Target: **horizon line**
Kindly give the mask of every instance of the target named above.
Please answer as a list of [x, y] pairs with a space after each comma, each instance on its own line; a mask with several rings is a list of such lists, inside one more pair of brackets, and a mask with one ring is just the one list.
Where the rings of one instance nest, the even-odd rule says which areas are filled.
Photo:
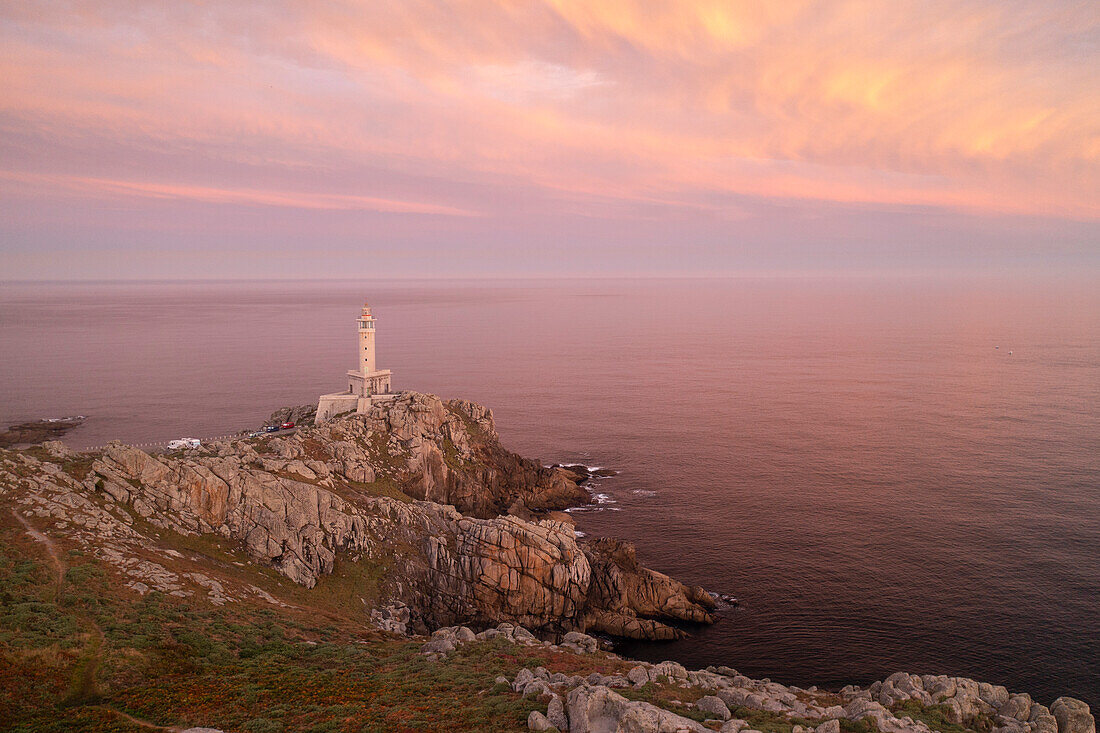
[[755, 271], [721, 273], [635, 274], [617, 273], [595, 274], [549, 274], [543, 275], [525, 274], [417, 276], [403, 275], [386, 275], [355, 277], [192, 277], [176, 278], [154, 277], [112, 278], [15, 278], [0, 279], [0, 287], [13, 285], [54, 284], [88, 285], [95, 284], [159, 284], [241, 283], [337, 282], [344, 283], [389, 281], [398, 282], [470, 282], [613, 280], [710, 280], [844, 278], [858, 279], [877, 278], [909, 278], [966, 279], [1029, 276], [1071, 276], [1087, 278], [1100, 276], [1100, 270], [1093, 271], [1071, 268], [1061, 269], [1007, 268], [994, 271], [976, 270], [923, 270], [915, 271], [893, 270]]

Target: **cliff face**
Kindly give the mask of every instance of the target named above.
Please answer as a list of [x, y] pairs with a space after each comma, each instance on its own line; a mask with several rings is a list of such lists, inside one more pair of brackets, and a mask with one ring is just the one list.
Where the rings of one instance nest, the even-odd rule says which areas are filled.
[[[311, 588], [343, 557], [389, 569], [382, 579], [382, 601], [407, 603], [420, 626], [432, 627], [460, 623], [480, 625], [510, 621], [535, 629], [558, 630], [577, 626], [586, 604], [592, 569], [568, 525], [552, 521], [531, 523], [512, 517], [481, 519], [464, 516], [452, 507], [432, 502], [413, 502], [364, 494], [344, 499], [334, 489], [282, 475], [301, 468], [293, 464], [269, 471], [248, 466], [238, 456], [162, 460], [127, 446], [111, 446], [91, 470], [105, 482], [103, 492], [130, 505], [149, 522], [183, 533], [213, 533], [242, 542], [252, 560], [268, 564], [295, 582]], [[336, 485], [340, 479], [321, 474]], [[310, 473], [321, 472], [314, 463]]]
[[[113, 443], [87, 467], [80, 480], [48, 461], [20, 454], [20, 470], [7, 473], [27, 495], [26, 502], [51, 516], [72, 514], [77, 505], [96, 507], [96, 540], [112, 534], [125, 539], [142, 523], [186, 535], [216, 535], [238, 543], [253, 561], [265, 564], [302, 586], [312, 587], [341, 562], [355, 561], [377, 572], [378, 605], [405, 604], [410, 609], [412, 627], [418, 630], [456, 624], [484, 626], [507, 622], [550, 633], [589, 629], [635, 638], [669, 639], [682, 635], [669, 621], [711, 622], [712, 601], [704, 592], [639, 566], [629, 545], [608, 540], [581, 547], [570, 524], [552, 519], [529, 521], [500, 513], [509, 507], [530, 516], [532, 510], [559, 508], [588, 499], [586, 491], [561, 470], [545, 468], [501, 448], [488, 410], [469, 402], [443, 402], [429, 395], [410, 394], [376, 407], [368, 416], [349, 416], [285, 437], [230, 441], [186, 454], [155, 457], [133, 447]], [[126, 557], [126, 542], [107, 553]]]
[[300, 430], [293, 437], [274, 439], [271, 447], [281, 458], [302, 460], [321, 459], [332, 471], [349, 479], [368, 483], [380, 479], [392, 482], [413, 498], [455, 506], [462, 513], [486, 519], [504, 513], [560, 509], [590, 502], [589, 496], [570, 473], [561, 469], [547, 468], [504, 449], [499, 441], [490, 409], [466, 400], [443, 401], [432, 395], [406, 393], [393, 400], [376, 405], [369, 414], [333, 420], [316, 427]]

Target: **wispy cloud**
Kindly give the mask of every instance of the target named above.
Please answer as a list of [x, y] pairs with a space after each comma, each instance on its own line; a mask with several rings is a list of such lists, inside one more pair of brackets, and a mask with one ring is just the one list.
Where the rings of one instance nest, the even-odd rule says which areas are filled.
[[9, 188], [20, 180], [41, 202], [61, 193], [147, 199], [168, 196], [219, 205], [433, 214], [482, 220], [484, 239], [495, 237], [494, 222], [526, 215], [531, 222], [560, 214], [623, 220], [633, 203], [646, 202], [645, 219], [727, 206], [742, 219], [741, 196], [787, 203], [824, 202], [1100, 222], [1100, 17], [1094, 3], [1060, 0], [1039, 4], [1017, 0], [794, 0], [775, 4], [736, 0], [649, 1], [645, 0], [408, 0], [398, 3], [327, 2], [113, 3], [74, 1], [0, 7], [0, 164]]
[[80, 196], [110, 199], [129, 198], [144, 198], [189, 201], [229, 205], [265, 206], [324, 211], [364, 211], [388, 213], [468, 217], [481, 216], [475, 212], [454, 207], [422, 202], [397, 200], [347, 194], [330, 194], [310, 192], [262, 190], [242, 188], [224, 188], [86, 177], [0, 172], [0, 189], [35, 187], [47, 194], [64, 192]]

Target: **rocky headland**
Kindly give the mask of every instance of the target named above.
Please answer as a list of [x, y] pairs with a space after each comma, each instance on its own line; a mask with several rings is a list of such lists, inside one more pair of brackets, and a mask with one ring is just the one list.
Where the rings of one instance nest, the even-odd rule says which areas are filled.
[[[474, 403], [407, 392], [363, 415], [349, 415], [287, 434], [228, 439], [195, 449], [154, 455], [116, 442], [99, 451], [77, 454], [58, 442], [0, 453], [0, 645], [7, 683], [0, 687], [0, 720], [16, 722], [15, 730], [178, 730], [201, 724], [224, 730], [529, 730], [665, 732], [714, 730], [755, 733], [1096, 733], [1088, 705], [1066, 696], [1047, 705], [1004, 687], [957, 677], [898, 673], [872, 685], [828, 691], [750, 679], [725, 666], [690, 672], [677, 663], [638, 664], [609, 653], [599, 636], [667, 640], [714, 621], [714, 601], [706, 592], [642, 566], [628, 542], [577, 537], [565, 508], [590, 502], [585, 467], [546, 467], [502, 448], [489, 410]], [[303, 417], [289, 407], [272, 417]]]
[[[174, 590], [143, 569], [155, 560], [141, 556], [152, 541], [140, 529], [141, 524], [187, 536], [214, 535], [232, 541], [255, 562], [267, 565], [296, 583], [310, 589], [341, 562], [355, 563], [372, 571], [376, 609], [400, 604], [410, 610], [409, 628], [422, 632], [453, 624], [484, 626], [510, 621], [542, 634], [587, 631], [640, 639], [672, 639], [685, 634], [675, 623], [713, 623], [713, 601], [703, 589], [689, 586], [639, 565], [631, 545], [613, 540], [579, 541], [564, 509], [591, 501], [580, 476], [565, 469], [545, 467], [502, 448], [489, 409], [470, 402], [408, 392], [362, 415], [349, 415], [284, 436], [233, 439], [178, 453], [157, 456], [117, 442], [94, 454], [75, 454], [52, 442], [39, 452], [12, 453], [4, 459], [0, 473], [24, 513], [64, 521], [88, 549], [132, 577], [134, 587]], [[66, 462], [80, 465], [80, 471], [65, 471]]]

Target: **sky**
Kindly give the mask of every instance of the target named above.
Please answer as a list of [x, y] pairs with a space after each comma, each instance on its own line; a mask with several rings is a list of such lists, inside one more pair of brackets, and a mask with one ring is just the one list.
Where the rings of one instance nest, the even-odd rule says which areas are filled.
[[1100, 272], [1100, 4], [1093, 0], [816, 0], [750, 1], [534, 0], [323, 2], [293, 0], [0, 2], [0, 280], [43, 279], [632, 276], [839, 273]]

